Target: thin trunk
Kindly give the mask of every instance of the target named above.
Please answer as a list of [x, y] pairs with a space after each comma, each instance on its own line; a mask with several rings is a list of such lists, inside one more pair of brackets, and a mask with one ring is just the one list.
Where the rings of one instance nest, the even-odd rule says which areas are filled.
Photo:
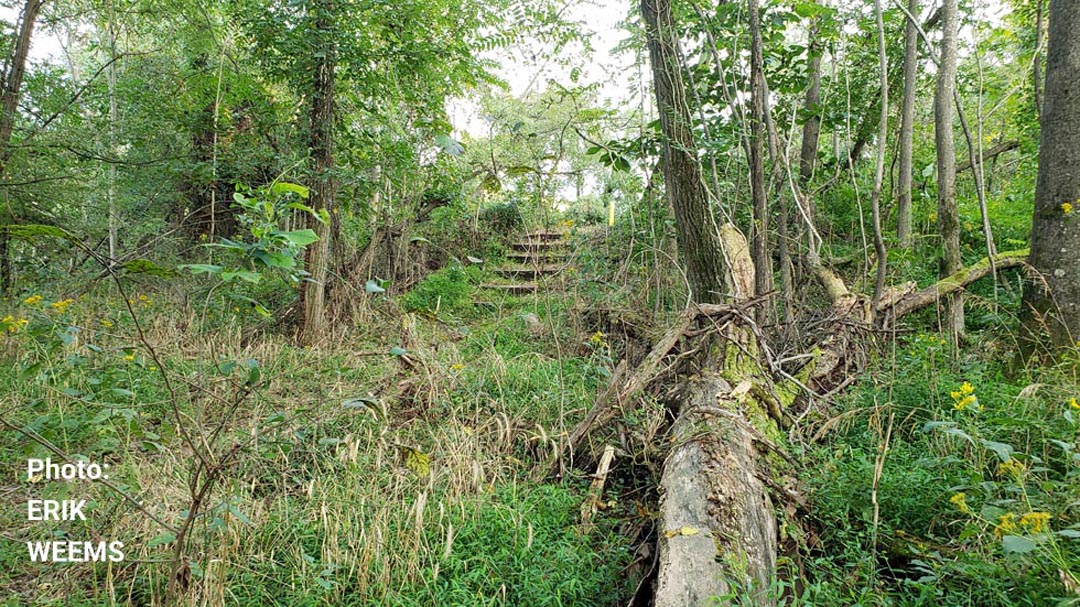
[[874, 186], [871, 199], [872, 225], [877, 262], [877, 270], [872, 302], [875, 308], [885, 288], [885, 277], [887, 269], [887, 250], [884, 243], [881, 222], [881, 201], [884, 176], [888, 129], [888, 61], [886, 52], [882, 0], [874, 0], [877, 28], [881, 97], [881, 106]]
[[[907, 20], [905, 32], [905, 51], [903, 71], [904, 75], [899, 150], [899, 173], [898, 185], [899, 195], [897, 207], [897, 235], [902, 247], [911, 246], [912, 218], [912, 190], [914, 111], [918, 70], [918, 38], [915, 23]], [[918, 0], [908, 0], [908, 11], [913, 15], [918, 13]]]
[[[760, 26], [760, 0], [749, 0], [749, 14], [751, 41], [751, 60], [750, 71], [752, 106], [750, 156], [751, 191], [753, 206], [752, 256], [755, 269], [755, 295], [760, 296], [773, 290], [773, 277], [768, 247], [769, 214], [765, 180], [764, 162], [766, 95], [763, 66], [763, 53]], [[761, 314], [768, 307], [759, 307], [759, 322]]]
[[[10, 144], [16, 118], [21, 86], [24, 75], [34, 27], [38, 14], [45, 0], [27, 0], [22, 11], [16, 43], [12, 55], [6, 58], [5, 64], [8, 68], [3, 76], [2, 89], [0, 93], [0, 176], [6, 176], [7, 166], [11, 156]], [[13, 280], [10, 258], [10, 243], [9, 236], [5, 230], [0, 236], [0, 293], [8, 293]], [[5, 223], [14, 223], [17, 217], [5, 217]]]
[[[820, 27], [820, 22], [816, 20], [807, 33], [810, 38], [808, 50], [809, 59], [808, 68], [808, 80], [803, 107], [807, 115], [805, 123], [803, 124], [800, 154], [800, 183], [805, 186], [813, 176], [816, 168], [820, 132], [821, 74], [821, 65], [824, 49], [819, 33]], [[812, 212], [808, 209], [809, 215], [813, 218]]]
[[18, 36], [14, 51], [8, 62], [9, 70], [4, 76], [2, 96], [0, 100], [0, 173], [6, 171], [7, 163], [10, 159], [10, 143], [13, 131], [21, 89], [21, 84], [24, 77], [33, 31], [38, 13], [44, 4], [44, 0], [27, 0], [22, 12]]
[[1033, 61], [1033, 71], [1034, 93], [1036, 116], [1041, 117], [1042, 109], [1043, 87], [1043, 81], [1041, 71], [1041, 53], [1044, 18], [1044, 0], [1036, 0], [1037, 5], [1036, 20], [1036, 30], [1035, 51]]
[[1040, 275], [1026, 287], [1024, 295], [1024, 327], [1028, 350], [1048, 337], [1053, 346], [1074, 347], [1080, 337], [1080, 263], [1076, 260], [1080, 246], [1080, 145], [1080, 87], [1076, 87], [1076, 76], [1080, 71], [1080, 12], [1076, 10], [1073, 0], [1051, 0], [1049, 4], [1049, 28], [1045, 86], [1042, 109], [1039, 166], [1031, 240], [1032, 247], [1030, 263]]
[[[333, 151], [335, 52], [333, 28], [334, 0], [320, 0], [314, 5], [318, 15], [315, 21], [314, 47], [318, 52], [315, 57], [310, 110], [309, 141], [314, 176], [311, 200], [312, 208], [332, 214], [334, 209], [335, 184], [331, 173], [334, 165]], [[307, 249], [306, 262], [309, 279], [302, 284], [301, 297], [303, 318], [300, 335], [303, 342], [309, 344], [315, 343], [325, 331], [326, 285], [329, 273], [332, 228], [331, 224], [312, 220], [312, 227], [320, 239]]]
[[662, 160], [666, 195], [674, 212], [680, 248], [683, 255], [692, 296], [696, 302], [717, 302], [721, 300], [724, 284], [724, 263], [718, 228], [703, 184], [701, 168], [693, 151], [696, 147], [692, 136], [690, 111], [676, 50], [677, 32], [672, 17], [670, 0], [641, 0], [641, 10], [644, 22], [659, 116], [664, 137]]
[[[114, 5], [110, 0], [108, 5], [107, 44], [109, 51], [109, 66], [106, 74], [109, 102], [108, 146], [110, 155], [115, 155], [116, 147], [117, 106], [116, 91], [116, 40], [117, 40]], [[118, 254], [118, 240], [119, 218], [116, 197], [116, 181], [117, 175], [116, 162], [109, 163], [108, 172], [107, 195], [108, 233], [109, 264], [112, 265]]]
[[[956, 0], [944, 0], [941, 8], [942, 44], [935, 98], [935, 139], [937, 152], [938, 206], [938, 221], [943, 251], [940, 273], [941, 277], [950, 276], [962, 268], [960, 246], [960, 230], [955, 187], [956, 166], [953, 131], [953, 107], [956, 75], [958, 14]], [[949, 295], [945, 301], [941, 328], [949, 334], [954, 345], [958, 345], [964, 334], [964, 314], [962, 294], [958, 292]]]

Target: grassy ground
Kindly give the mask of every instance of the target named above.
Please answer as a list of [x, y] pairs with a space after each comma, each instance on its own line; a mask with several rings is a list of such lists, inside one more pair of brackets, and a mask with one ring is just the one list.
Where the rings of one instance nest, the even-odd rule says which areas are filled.
[[[193, 458], [179, 427], [227, 463], [194, 523], [186, 549], [183, 582], [189, 595], [206, 605], [611, 605], [623, 603], [634, 582], [622, 574], [633, 558], [615, 514], [600, 516], [592, 532], [581, 534], [578, 518], [588, 480], [573, 479], [547, 485], [525, 482], [536, 455], [550, 452], [552, 441], [592, 401], [610, 363], [589, 335], [575, 331], [569, 301], [548, 295], [508, 300], [486, 308], [467, 304], [439, 316], [401, 313], [395, 302], [374, 298], [370, 326], [319, 348], [299, 349], [280, 336], [246, 335], [222, 318], [213, 330], [200, 329], [200, 304], [187, 305], [164, 289], [126, 293], [156, 353], [146, 350], [119, 294], [106, 292], [75, 299], [49, 293], [4, 304], [12, 318], [4, 335], [3, 420], [39, 438], [34, 441], [9, 427], [3, 430], [0, 459], [4, 462], [0, 586], [11, 590], [5, 604], [157, 604], [165, 591], [176, 537], [100, 483], [25, 482], [25, 457], [49, 455], [42, 441], [71, 456], [109, 463], [114, 484], [166, 523], [179, 526], [190, 507]], [[50, 538], [123, 540], [127, 557], [121, 564], [29, 564], [23, 542]], [[64, 497], [93, 499], [86, 522], [32, 523], [25, 521], [25, 500]], [[523, 314], [534, 313], [542, 324], [539, 330], [524, 322]]]

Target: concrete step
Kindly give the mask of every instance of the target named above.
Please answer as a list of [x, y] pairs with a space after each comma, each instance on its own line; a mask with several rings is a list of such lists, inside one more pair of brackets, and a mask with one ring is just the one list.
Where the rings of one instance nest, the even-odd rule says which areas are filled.
[[526, 234], [522, 238], [523, 240], [536, 241], [555, 241], [562, 240], [565, 236], [564, 232], [548, 230], [537, 230]]
[[530, 279], [534, 279], [543, 276], [548, 276], [556, 274], [565, 267], [561, 265], [542, 265], [540, 266], [514, 266], [494, 269], [494, 271], [501, 276]]
[[527, 241], [526, 240], [514, 242], [512, 246], [514, 250], [526, 252], [544, 252], [565, 250], [567, 243], [560, 241], [547, 241], [539, 240]]
[[550, 251], [528, 251], [524, 252], [512, 252], [507, 254], [507, 258], [512, 261], [523, 264], [538, 264], [543, 265], [546, 263], [559, 262], [567, 260], [569, 256], [566, 252]]

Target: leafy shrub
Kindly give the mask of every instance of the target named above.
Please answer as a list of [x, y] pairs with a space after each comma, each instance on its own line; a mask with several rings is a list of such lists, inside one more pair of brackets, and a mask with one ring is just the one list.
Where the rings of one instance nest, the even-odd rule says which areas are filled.
[[497, 203], [485, 208], [480, 211], [480, 218], [492, 233], [502, 236], [509, 236], [524, 228], [525, 221], [520, 209], [515, 203], [511, 202]]
[[474, 288], [474, 283], [479, 281], [479, 270], [475, 268], [466, 268], [456, 264], [432, 273], [419, 283], [403, 297], [402, 304], [407, 311], [418, 311], [434, 313], [444, 312], [457, 313], [465, 311], [471, 306], [470, 297]]

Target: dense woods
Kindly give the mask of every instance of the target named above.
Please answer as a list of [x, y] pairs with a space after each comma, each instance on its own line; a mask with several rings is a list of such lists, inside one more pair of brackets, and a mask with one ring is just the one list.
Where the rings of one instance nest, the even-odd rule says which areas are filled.
[[0, 589], [6, 605], [836, 605], [1080, 605], [1080, 89], [1080, 8], [1069, 0], [656, 0], [591, 2], [439, 0], [15, 0], [4, 4], [0, 80], [0, 338], [3, 342], [0, 413]]

